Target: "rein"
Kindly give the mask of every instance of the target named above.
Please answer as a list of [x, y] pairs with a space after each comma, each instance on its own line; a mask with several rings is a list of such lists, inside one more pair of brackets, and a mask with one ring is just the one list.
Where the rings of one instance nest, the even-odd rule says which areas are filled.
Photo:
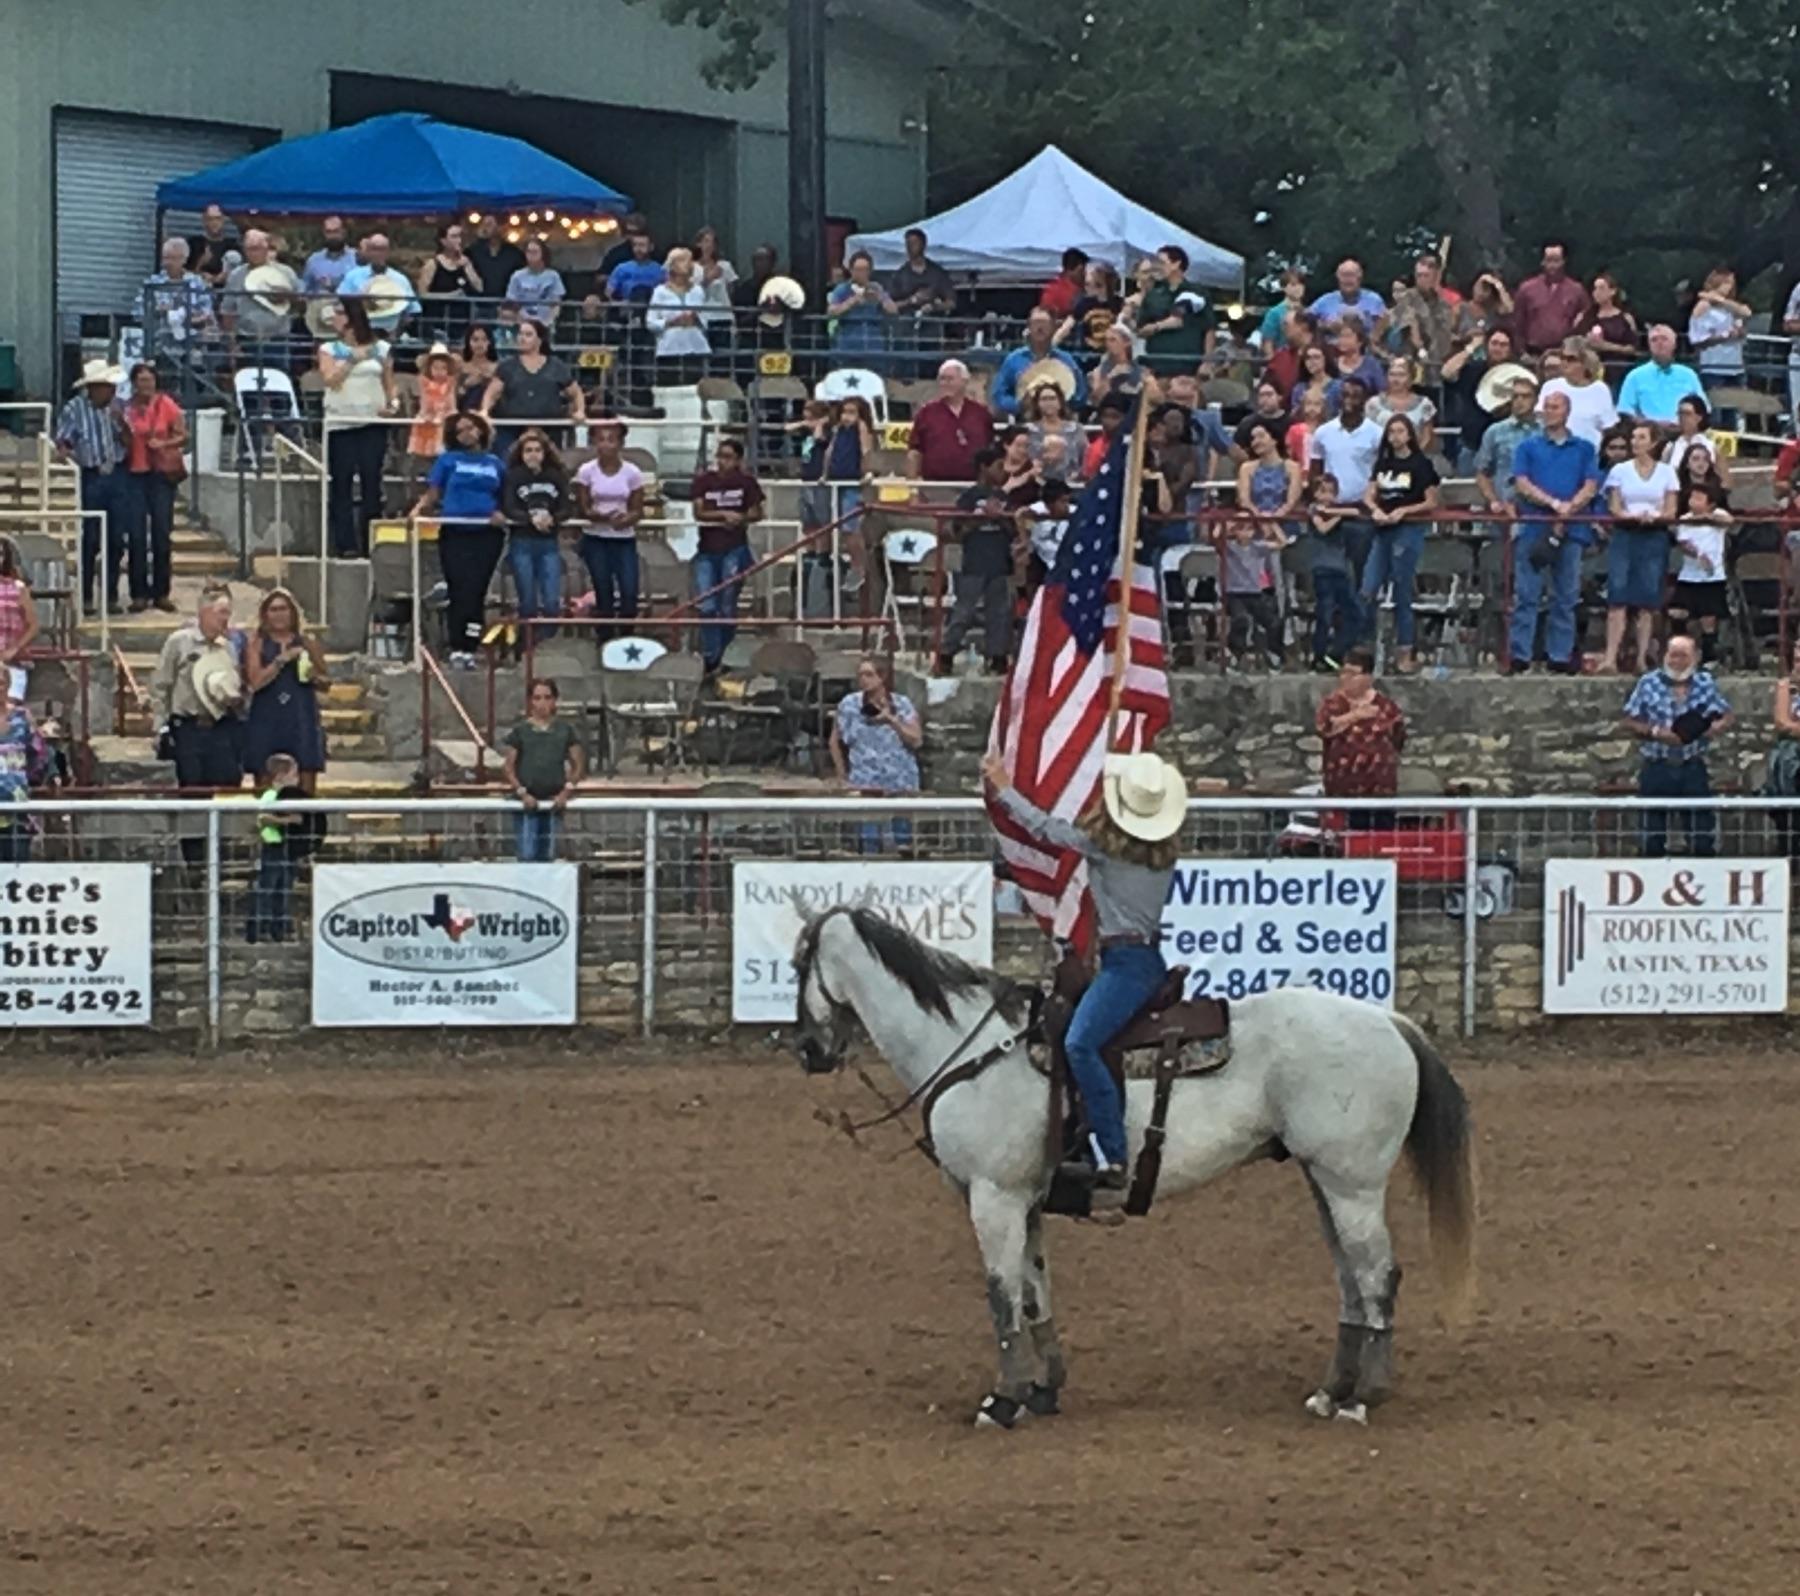
[[[941, 1064], [897, 1105], [890, 1107], [883, 1114], [865, 1121], [847, 1122], [843, 1128], [853, 1134], [892, 1122], [929, 1095], [953, 1070], [973, 1065], [977, 1071], [1011, 1049], [1017, 1043], [1018, 1037], [1009, 1037], [980, 1058], [962, 1066], [957, 1065], [958, 1056], [1000, 1010], [997, 998], [987, 1009], [975, 1025], [955, 1046]], [[884, 1103], [888, 1100], [865, 1072], [858, 1070], [859, 1076]]]

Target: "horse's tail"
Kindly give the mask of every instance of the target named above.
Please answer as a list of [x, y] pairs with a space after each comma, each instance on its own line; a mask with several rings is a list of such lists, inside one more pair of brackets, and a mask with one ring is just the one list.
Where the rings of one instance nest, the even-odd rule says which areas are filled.
[[1474, 1245], [1477, 1214], [1477, 1179], [1467, 1096], [1425, 1034], [1412, 1021], [1394, 1014], [1393, 1021], [1415, 1056], [1419, 1078], [1416, 1105], [1405, 1143], [1406, 1155], [1427, 1201], [1433, 1262], [1443, 1296], [1443, 1315], [1452, 1322], [1466, 1319], [1476, 1291]]

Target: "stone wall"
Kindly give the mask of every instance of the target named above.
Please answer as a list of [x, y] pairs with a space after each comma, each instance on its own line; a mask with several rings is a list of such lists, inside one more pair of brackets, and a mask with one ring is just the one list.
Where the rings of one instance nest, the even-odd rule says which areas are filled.
[[[1636, 745], [1619, 728], [1618, 715], [1633, 683], [1628, 677], [1503, 677], [1465, 673], [1440, 680], [1387, 676], [1380, 684], [1408, 716], [1405, 766], [1430, 772], [1475, 794], [1513, 796], [1614, 790], [1637, 779]], [[1281, 793], [1318, 779], [1321, 748], [1313, 716], [1334, 680], [1310, 675], [1245, 676], [1177, 674], [1171, 727], [1159, 744], [1193, 778], [1216, 779], [1241, 792]], [[999, 687], [993, 678], [968, 678], [946, 700], [926, 707], [926, 788], [940, 793], [973, 791]], [[1717, 742], [1710, 765], [1720, 790], [1756, 791], [1769, 741], [1773, 683], [1770, 678], [1726, 675], [1720, 684], [1744, 723]], [[926, 683], [911, 678], [903, 686], [917, 703], [927, 704]]]

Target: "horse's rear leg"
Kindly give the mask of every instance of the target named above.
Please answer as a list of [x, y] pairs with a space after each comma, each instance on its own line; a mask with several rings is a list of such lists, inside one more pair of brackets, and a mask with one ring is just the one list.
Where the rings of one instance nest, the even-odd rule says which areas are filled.
[[1026, 1342], [1024, 1299], [1030, 1199], [981, 1179], [970, 1185], [969, 1206], [985, 1267], [988, 1304], [993, 1318], [999, 1354], [999, 1378], [995, 1388], [978, 1409], [976, 1423], [1011, 1428], [1027, 1405], [1033, 1382], [1033, 1356]]
[[1344, 1187], [1309, 1166], [1304, 1171], [1320, 1212], [1321, 1223], [1337, 1269], [1340, 1292], [1340, 1316], [1334, 1356], [1323, 1386], [1307, 1402], [1308, 1409], [1320, 1416], [1358, 1418], [1391, 1393], [1393, 1378], [1393, 1322], [1400, 1276], [1385, 1218], [1385, 1188]]
[[1059, 1411], [1059, 1391], [1066, 1382], [1066, 1361], [1054, 1320], [1048, 1264], [1044, 1246], [1042, 1209], [1034, 1206], [1028, 1215], [1024, 1266], [1023, 1309], [1033, 1350], [1042, 1363], [1042, 1380], [1032, 1385], [1026, 1404], [1034, 1414], [1049, 1415]]

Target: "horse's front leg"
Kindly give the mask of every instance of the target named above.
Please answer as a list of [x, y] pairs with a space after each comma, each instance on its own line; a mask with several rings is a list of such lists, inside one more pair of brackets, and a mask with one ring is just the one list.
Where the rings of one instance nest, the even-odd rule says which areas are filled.
[[1054, 1319], [1048, 1264], [1044, 1246], [1042, 1206], [1033, 1206], [1027, 1217], [1023, 1306], [1031, 1344], [1042, 1365], [1042, 1381], [1033, 1384], [1026, 1403], [1033, 1414], [1048, 1415], [1059, 1412], [1059, 1391], [1066, 1382], [1066, 1360]]
[[999, 1354], [999, 1377], [994, 1391], [984, 1399], [976, 1415], [976, 1424], [1011, 1428], [1025, 1409], [1033, 1384], [1033, 1357], [1026, 1339], [1024, 1304], [1027, 1236], [1031, 1198], [980, 1179], [970, 1185], [969, 1208], [985, 1267], [987, 1297], [994, 1324]]

